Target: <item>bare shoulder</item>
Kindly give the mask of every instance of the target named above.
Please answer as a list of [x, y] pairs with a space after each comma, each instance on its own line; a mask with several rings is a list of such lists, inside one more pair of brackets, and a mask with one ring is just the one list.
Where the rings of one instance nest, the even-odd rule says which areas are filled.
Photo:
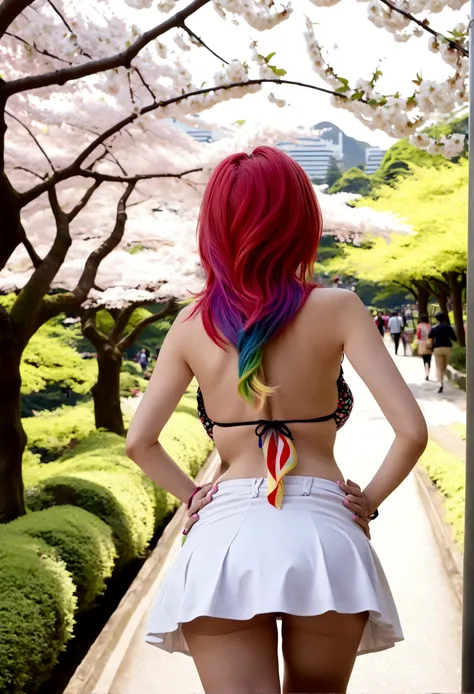
[[171, 328], [168, 333], [168, 336], [174, 341], [185, 341], [189, 339], [191, 334], [196, 330], [198, 324], [202, 323], [199, 314], [194, 313], [195, 303], [193, 302], [181, 309], [174, 320]]
[[363, 303], [356, 293], [348, 290], [337, 288], [316, 288], [311, 294], [307, 302], [319, 310], [326, 309], [331, 311], [344, 312], [363, 309], [366, 310]]

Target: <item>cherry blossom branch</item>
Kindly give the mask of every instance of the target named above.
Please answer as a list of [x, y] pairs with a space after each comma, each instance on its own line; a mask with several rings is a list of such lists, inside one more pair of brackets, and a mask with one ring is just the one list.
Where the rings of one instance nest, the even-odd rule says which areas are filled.
[[137, 324], [132, 331], [131, 331], [117, 343], [117, 347], [122, 351], [134, 344], [137, 338], [146, 327], [170, 315], [175, 315], [178, 311], [178, 305], [175, 299], [173, 298], [168, 301], [163, 310], [144, 319]]
[[197, 41], [200, 45], [208, 50], [208, 51], [222, 62], [229, 65], [229, 62], [223, 58], [213, 50], [198, 36], [186, 25], [184, 21], [182, 22], [181, 27], [189, 36]]
[[37, 178], [38, 178], [42, 181], [45, 181], [45, 177], [33, 171], [28, 168], [21, 166], [15, 166], [13, 170], [17, 170], [24, 171]]
[[15, 19], [19, 15], [30, 5], [32, 4], [34, 0], [3, 0], [0, 6], [0, 39], [4, 35], [8, 28]]
[[[66, 213], [60, 207], [55, 187], [48, 191], [49, 201], [56, 224], [56, 234], [52, 245], [45, 257], [26, 283], [11, 310], [11, 318], [18, 327], [20, 343], [25, 344], [37, 328], [37, 322], [44, 296], [49, 290], [52, 282], [64, 261], [71, 244], [71, 240], [68, 217]], [[25, 315], [25, 306], [28, 306], [28, 316]]]
[[[51, 0], [47, 0], [49, 4], [53, 10], [59, 17], [72, 36], [74, 34], [74, 30], [69, 24], [66, 19], [63, 15], [54, 4]], [[84, 50], [78, 45], [78, 48], [81, 54], [88, 58], [92, 61], [92, 56]]]
[[[161, 108], [180, 102], [191, 97], [235, 88], [268, 83], [303, 87], [323, 93], [342, 99], [348, 99], [344, 94], [325, 88], [303, 82], [276, 78], [261, 78], [228, 84], [216, 85], [212, 87], [200, 89], [145, 106], [138, 112], [131, 114], [106, 130], [91, 143], [83, 151], [72, 164], [55, 173], [45, 181], [20, 195], [20, 206], [23, 207], [53, 186], [62, 181], [77, 175], [81, 175], [81, 165], [94, 151], [98, 147], [111, 137], [128, 125], [132, 123], [140, 116]], [[367, 103], [362, 98], [360, 102]]]
[[32, 50], [34, 50], [38, 53], [47, 57], [57, 60], [71, 66], [75, 65], [73, 63], [51, 53], [45, 49], [39, 49], [35, 43], [31, 44], [23, 38], [16, 35], [6, 30], [5, 35], [15, 39], [26, 45], [26, 46]]
[[156, 96], [155, 94], [149, 85], [144, 78], [140, 71], [137, 67], [133, 67], [140, 80], [153, 99], [154, 103], [156, 100]]
[[[194, 0], [185, 8], [177, 12], [171, 17], [140, 36], [125, 50], [115, 55], [87, 62], [83, 64], [58, 70], [40, 75], [33, 75], [11, 81], [3, 85], [0, 91], [7, 97], [17, 93], [52, 85], [63, 85], [71, 80], [75, 80], [104, 71], [120, 67], [130, 68], [132, 61], [143, 48], [170, 29], [180, 27], [186, 19], [210, 2], [210, 0]], [[30, 4], [32, 0], [4, 0], [1, 9], [6, 4], [18, 4], [23, 5], [22, 10]], [[2, 14], [0, 9], [0, 38], [2, 34]], [[14, 20], [15, 12], [10, 21]]]
[[136, 182], [129, 182], [125, 191], [119, 200], [117, 207], [115, 227], [112, 232], [99, 247], [90, 254], [85, 264], [84, 269], [78, 282], [76, 287], [72, 293], [78, 303], [81, 305], [86, 298], [92, 286], [95, 282], [98, 269], [101, 262], [120, 242], [124, 234], [127, 217], [126, 210], [126, 204], [136, 185]]
[[9, 111], [5, 110], [5, 114], [20, 124], [28, 133], [44, 156], [48, 162], [54, 173], [55, 170], [54, 165], [46, 152], [34, 134], [28, 126], [22, 122], [19, 118], [15, 116]]
[[73, 221], [79, 213], [87, 204], [94, 193], [99, 187], [103, 181], [95, 181], [93, 185], [89, 187], [89, 188], [79, 202], [75, 206], [67, 215], [69, 222]]
[[36, 269], [41, 265], [42, 261], [40, 257], [36, 252], [33, 246], [27, 237], [26, 232], [23, 226], [20, 221], [19, 227], [20, 237], [23, 244], [30, 258], [35, 269]]
[[443, 34], [431, 28], [427, 22], [418, 19], [411, 13], [399, 7], [389, 0], [380, 0], [380, 2], [387, 6], [393, 11], [395, 11], [416, 24], [421, 28], [432, 35], [436, 38], [442, 36], [447, 42], [451, 48], [455, 49], [465, 56], [469, 57], [469, 51], [454, 40], [444, 36]]
[[89, 178], [94, 178], [99, 183], [107, 181], [108, 182], [135, 183], [144, 180], [148, 180], [158, 178], [173, 178], [180, 179], [184, 176], [203, 171], [202, 167], [200, 167], [177, 173], [163, 173], [143, 174], [139, 174], [135, 176], [116, 176], [88, 170], [80, 169], [77, 173], [78, 176]]

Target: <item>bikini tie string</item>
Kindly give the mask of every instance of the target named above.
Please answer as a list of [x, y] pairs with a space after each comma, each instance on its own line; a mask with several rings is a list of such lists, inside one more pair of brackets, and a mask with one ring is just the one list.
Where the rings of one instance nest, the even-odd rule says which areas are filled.
[[259, 421], [255, 429], [255, 433], [259, 440], [259, 448], [263, 448], [263, 442], [264, 438], [268, 432], [273, 431], [284, 436], [293, 441], [293, 436], [288, 426], [284, 421], [278, 420], [259, 420]]

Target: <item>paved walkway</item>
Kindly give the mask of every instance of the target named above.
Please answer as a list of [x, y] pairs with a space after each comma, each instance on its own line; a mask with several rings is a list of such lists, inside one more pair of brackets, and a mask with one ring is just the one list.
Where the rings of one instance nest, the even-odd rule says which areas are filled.
[[[372, 526], [373, 543], [382, 561], [399, 609], [406, 640], [389, 651], [361, 656], [357, 661], [349, 689], [350, 694], [412, 694], [424, 692], [452, 693], [460, 690], [460, 610], [441, 561], [440, 555], [413, 478], [411, 475], [384, 505], [380, 517]], [[114, 677], [106, 672], [96, 688], [96, 694], [199, 694], [202, 689], [191, 659], [185, 656], [167, 654], [143, 643], [145, 620], [144, 616], [137, 624], [133, 638], [125, 653], [118, 650], [113, 657], [122, 661]], [[350, 367], [346, 365], [346, 375], [356, 397], [355, 411], [350, 421], [338, 437], [336, 456], [345, 474], [364, 486], [380, 463], [392, 440], [391, 430], [369, 392]], [[449, 423], [464, 421], [464, 396], [449, 385], [443, 397], [436, 394], [436, 383], [425, 383], [422, 364], [418, 359], [397, 357], [396, 363], [421, 404], [430, 426], [435, 432], [442, 428], [449, 433]], [[180, 546], [176, 543], [170, 557], [170, 562]]]

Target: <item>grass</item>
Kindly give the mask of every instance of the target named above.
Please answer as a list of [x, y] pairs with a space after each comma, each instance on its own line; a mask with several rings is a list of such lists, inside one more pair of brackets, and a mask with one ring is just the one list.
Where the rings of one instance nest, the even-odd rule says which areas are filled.
[[426, 450], [420, 461], [422, 467], [443, 496], [443, 506], [445, 513], [445, 521], [452, 527], [453, 537], [458, 547], [462, 552], [464, 540], [464, 518], [465, 496], [465, 464], [459, 457], [447, 451], [436, 443], [430, 441]]

